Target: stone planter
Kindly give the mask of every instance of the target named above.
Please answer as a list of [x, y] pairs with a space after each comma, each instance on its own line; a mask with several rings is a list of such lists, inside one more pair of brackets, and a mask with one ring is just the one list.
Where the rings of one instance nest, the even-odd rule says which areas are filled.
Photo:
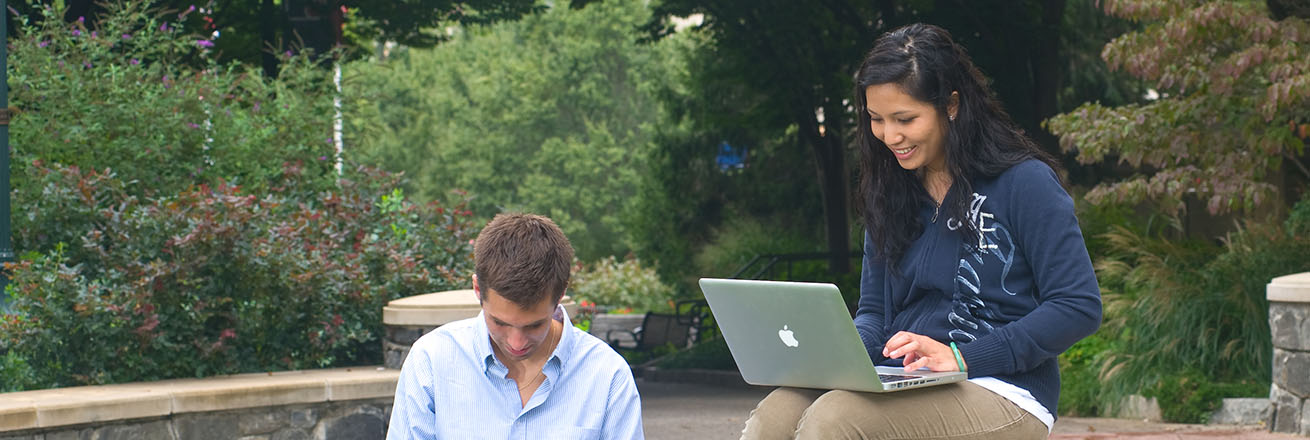
[[[411, 346], [423, 335], [444, 324], [477, 316], [481, 312], [480, 304], [473, 289], [431, 293], [413, 296], [390, 301], [383, 309], [383, 321], [385, 329], [383, 344], [385, 367], [395, 369], [401, 368]], [[566, 295], [561, 301], [570, 317], [576, 313], [576, 304]]]
[[1294, 433], [1305, 436], [1310, 436], [1310, 379], [1310, 272], [1274, 278], [1267, 286], [1267, 298], [1269, 302], [1269, 321], [1274, 349], [1272, 367], [1273, 378], [1270, 397], [1272, 408], [1270, 428], [1275, 432]]

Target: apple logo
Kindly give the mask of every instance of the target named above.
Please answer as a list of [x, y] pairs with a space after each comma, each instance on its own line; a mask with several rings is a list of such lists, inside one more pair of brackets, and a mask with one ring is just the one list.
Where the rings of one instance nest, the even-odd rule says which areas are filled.
[[796, 347], [799, 345], [799, 341], [794, 337], [794, 332], [788, 329], [788, 325], [784, 325], [783, 329], [778, 331], [778, 336], [786, 346], [791, 347]]

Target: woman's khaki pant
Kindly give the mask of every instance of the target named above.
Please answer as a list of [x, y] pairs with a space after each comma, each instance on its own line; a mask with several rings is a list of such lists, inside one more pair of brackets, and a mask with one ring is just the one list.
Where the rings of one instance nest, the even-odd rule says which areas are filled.
[[790, 388], [778, 388], [763, 399], [752, 412], [743, 431], [743, 439], [950, 439], [955, 440], [978, 439], [1046, 439], [1049, 430], [1039, 419], [999, 395], [972, 383], [963, 382], [884, 394], [845, 391]]

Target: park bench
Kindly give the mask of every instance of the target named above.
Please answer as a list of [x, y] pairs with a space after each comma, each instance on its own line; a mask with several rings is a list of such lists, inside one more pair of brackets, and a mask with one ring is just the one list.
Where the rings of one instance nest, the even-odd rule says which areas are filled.
[[[642, 351], [648, 351], [671, 344], [676, 348], [684, 348], [696, 342], [706, 333], [709, 314], [708, 305], [702, 300], [683, 300], [675, 303], [674, 313], [648, 312], [640, 316], [640, 324], [636, 327], [608, 324], [602, 320], [600, 328], [593, 327], [592, 334], [600, 337], [613, 347]], [[618, 318], [627, 323], [635, 322], [636, 314], [628, 318]], [[593, 318], [593, 326], [597, 322]]]

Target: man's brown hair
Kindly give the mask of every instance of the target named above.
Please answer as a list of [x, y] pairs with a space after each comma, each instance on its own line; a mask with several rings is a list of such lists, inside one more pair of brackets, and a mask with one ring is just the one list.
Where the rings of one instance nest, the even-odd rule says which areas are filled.
[[526, 309], [535, 306], [546, 298], [558, 304], [570, 280], [570, 268], [574, 254], [571, 244], [557, 225], [547, 217], [520, 213], [497, 214], [479, 233], [474, 246], [475, 272], [480, 290], [485, 295], [490, 290]]

